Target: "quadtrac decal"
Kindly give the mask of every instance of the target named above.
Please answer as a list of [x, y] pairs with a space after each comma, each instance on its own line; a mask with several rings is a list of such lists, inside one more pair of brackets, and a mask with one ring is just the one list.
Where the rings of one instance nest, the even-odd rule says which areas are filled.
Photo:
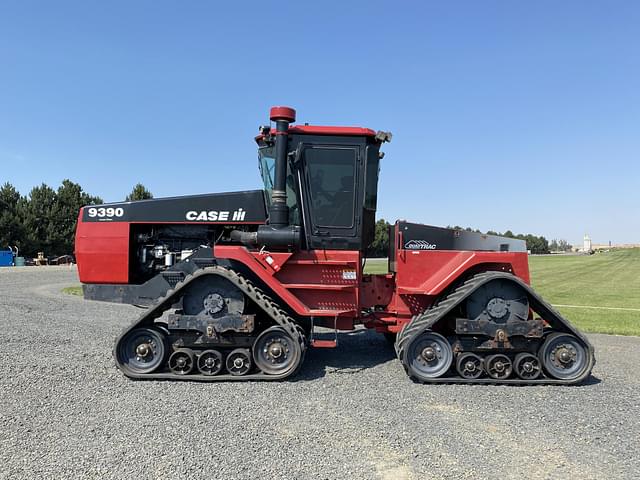
[[411, 240], [406, 242], [404, 248], [408, 250], [433, 250], [437, 249], [437, 245], [429, 242], [425, 240]]

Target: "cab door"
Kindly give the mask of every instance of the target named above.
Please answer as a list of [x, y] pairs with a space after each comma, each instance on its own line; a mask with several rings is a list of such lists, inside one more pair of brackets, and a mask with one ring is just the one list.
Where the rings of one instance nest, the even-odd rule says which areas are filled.
[[361, 146], [356, 144], [302, 144], [301, 152], [305, 189], [305, 227], [309, 248], [314, 249], [349, 250], [361, 250], [360, 228], [362, 216], [357, 213], [361, 210], [362, 197], [360, 176], [362, 172], [362, 164]]

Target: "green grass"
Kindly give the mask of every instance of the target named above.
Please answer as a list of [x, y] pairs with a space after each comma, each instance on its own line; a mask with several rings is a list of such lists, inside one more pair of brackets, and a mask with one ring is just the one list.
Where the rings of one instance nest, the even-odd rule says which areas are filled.
[[582, 331], [628, 335], [640, 335], [640, 249], [625, 249], [596, 254], [589, 256], [539, 256], [529, 257], [532, 285], [541, 296], [554, 305], [566, 305], [637, 309], [638, 311], [564, 307], [556, 307], [566, 318]]
[[388, 272], [388, 260], [385, 258], [367, 258], [365, 266], [364, 273], [369, 274], [384, 274]]
[[[532, 286], [544, 299], [554, 305], [571, 305], [575, 307], [560, 306], [556, 307], [566, 318], [582, 331], [626, 335], [640, 335], [640, 248], [632, 249], [618, 250], [586, 256], [582, 255], [533, 256], [529, 257]], [[378, 274], [387, 272], [387, 259], [367, 259], [365, 273]], [[601, 307], [629, 309], [639, 310], [612, 310], [584, 307]]]
[[76, 286], [72, 286], [63, 288], [62, 291], [64, 293], [70, 295], [82, 296], [83, 294], [82, 286], [78, 285]]

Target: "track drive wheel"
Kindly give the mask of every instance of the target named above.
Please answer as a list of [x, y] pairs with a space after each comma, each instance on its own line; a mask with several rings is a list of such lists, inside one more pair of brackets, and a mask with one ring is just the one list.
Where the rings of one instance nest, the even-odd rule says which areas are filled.
[[453, 354], [451, 346], [445, 337], [437, 333], [430, 331], [426, 331], [416, 337], [410, 344], [407, 350], [405, 362], [409, 369], [410, 376], [414, 376], [419, 380], [428, 380], [443, 376], [449, 369], [453, 361]]
[[539, 359], [535, 355], [528, 353], [519, 353], [516, 357], [514, 363], [514, 370], [519, 377], [524, 380], [532, 380], [538, 378], [541, 373], [541, 368]]
[[538, 356], [546, 373], [553, 378], [565, 380], [575, 380], [584, 374], [589, 365], [589, 357], [585, 346], [579, 339], [572, 335], [561, 333], [555, 333], [548, 335], [539, 352]]
[[188, 349], [180, 349], [172, 353], [169, 359], [169, 369], [175, 374], [180, 375], [184, 375], [188, 374], [193, 370], [194, 364], [194, 355], [192, 351]]
[[471, 353], [462, 353], [458, 355], [456, 362], [456, 370], [461, 377], [467, 379], [475, 379], [480, 377], [483, 372], [483, 362], [482, 358], [475, 354]]
[[204, 375], [212, 376], [218, 374], [222, 369], [223, 365], [222, 358], [222, 354], [217, 350], [204, 350], [200, 355], [197, 362], [197, 366], [200, 373]]
[[250, 353], [248, 349], [238, 348], [229, 353], [226, 360], [226, 366], [228, 371], [231, 375], [238, 376], [245, 375], [251, 369], [252, 363]]
[[142, 328], [137, 328], [127, 333], [125, 337], [119, 342], [116, 348], [116, 360], [121, 368], [135, 374], [146, 374], [151, 373], [164, 364], [168, 349], [167, 339], [165, 334], [162, 330], [152, 327], [144, 327]]
[[485, 367], [487, 372], [490, 377], [500, 380], [507, 379], [511, 375], [513, 368], [511, 360], [505, 355], [501, 354], [489, 355], [485, 360]]
[[507, 279], [497, 279], [489, 282], [479, 288], [470, 295], [466, 302], [467, 314], [470, 319], [489, 321], [502, 324], [510, 322], [523, 321], [527, 319], [529, 311], [529, 302], [526, 292], [519, 286], [512, 281]]
[[261, 333], [254, 343], [253, 348], [253, 357], [256, 364], [265, 374], [272, 375], [277, 374], [281, 375], [290, 373], [298, 368], [301, 362], [303, 354], [300, 343], [289, 335], [282, 327], [275, 326], [267, 329]]

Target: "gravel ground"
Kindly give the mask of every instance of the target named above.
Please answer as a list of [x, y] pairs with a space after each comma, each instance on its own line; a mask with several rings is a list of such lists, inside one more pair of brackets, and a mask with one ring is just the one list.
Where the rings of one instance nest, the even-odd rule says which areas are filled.
[[0, 269], [0, 363], [4, 368], [0, 381], [0, 478], [269, 478], [326, 479], [501, 478], [640, 478], [640, 338], [591, 335], [599, 360], [590, 383], [577, 387], [425, 386], [410, 382], [384, 339], [366, 330], [342, 335], [337, 350], [311, 350], [297, 379], [283, 383], [251, 383], [133, 382], [117, 372], [110, 353], [115, 336], [139, 314], [134, 307], [87, 301], [59, 293], [62, 287], [77, 283], [76, 271], [67, 267]]

